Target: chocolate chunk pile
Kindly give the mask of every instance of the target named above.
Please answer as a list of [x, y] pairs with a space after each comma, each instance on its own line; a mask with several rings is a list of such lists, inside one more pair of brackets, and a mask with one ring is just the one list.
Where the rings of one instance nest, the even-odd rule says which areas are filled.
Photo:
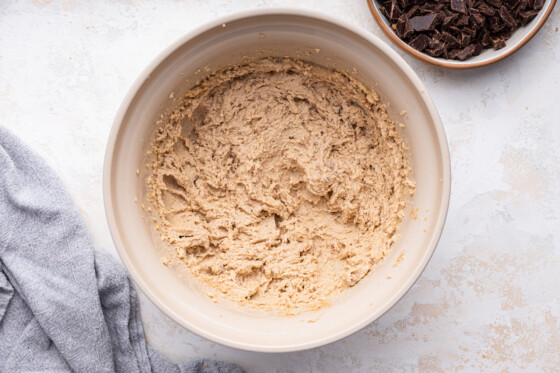
[[488, 48], [500, 49], [506, 46], [505, 41], [511, 37], [513, 31], [531, 21], [544, 6], [545, 0], [380, 0], [380, 10], [390, 21], [392, 27], [400, 38], [412, 47], [431, 56], [451, 59], [464, 60], [472, 56], [480, 54], [483, 49]]

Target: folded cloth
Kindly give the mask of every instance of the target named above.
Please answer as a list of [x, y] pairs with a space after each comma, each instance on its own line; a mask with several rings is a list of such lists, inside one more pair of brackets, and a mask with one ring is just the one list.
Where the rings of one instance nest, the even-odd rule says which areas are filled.
[[216, 373], [243, 372], [235, 364], [202, 360], [175, 365], [150, 348], [145, 341], [135, 289], [125, 270], [108, 253], [94, 251], [85, 226], [64, 187], [49, 167], [36, 155], [5, 129], [0, 128], [0, 372], [156, 372], [207, 372]]

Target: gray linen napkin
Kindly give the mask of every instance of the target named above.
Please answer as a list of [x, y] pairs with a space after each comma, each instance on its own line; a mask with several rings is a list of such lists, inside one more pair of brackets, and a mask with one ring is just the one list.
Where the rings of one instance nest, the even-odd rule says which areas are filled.
[[233, 364], [201, 360], [175, 365], [146, 345], [134, 286], [124, 269], [107, 253], [94, 251], [83, 222], [61, 182], [42, 160], [5, 129], [0, 127], [0, 372], [149, 372], [216, 373], [243, 372]]

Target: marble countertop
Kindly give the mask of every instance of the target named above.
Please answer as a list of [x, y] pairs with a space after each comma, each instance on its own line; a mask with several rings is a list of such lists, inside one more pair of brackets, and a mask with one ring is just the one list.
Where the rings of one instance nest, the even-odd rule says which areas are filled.
[[[247, 372], [361, 372], [538, 371], [557, 371], [560, 367], [560, 179], [560, 12], [558, 6], [537, 36], [513, 56], [491, 66], [471, 71], [452, 71], [432, 67], [399, 52], [418, 73], [436, 103], [447, 133], [452, 159], [452, 194], [447, 223], [435, 254], [417, 283], [391, 311], [359, 332], [336, 343], [308, 351], [283, 354], [262, 354], [235, 350], [205, 340], [175, 324], [141, 294], [141, 306], [148, 342], [175, 361], [197, 357], [224, 359], [239, 363]], [[389, 42], [373, 21], [365, 0], [197, 0], [171, 1], [3, 0], [0, 5], [0, 124], [10, 129], [41, 154], [63, 179], [86, 221], [95, 244], [117, 255], [106, 223], [102, 200], [102, 169], [106, 141], [119, 103], [138, 74], [159, 51], [193, 28], [218, 16], [247, 9], [285, 6], [317, 9], [362, 27]]]

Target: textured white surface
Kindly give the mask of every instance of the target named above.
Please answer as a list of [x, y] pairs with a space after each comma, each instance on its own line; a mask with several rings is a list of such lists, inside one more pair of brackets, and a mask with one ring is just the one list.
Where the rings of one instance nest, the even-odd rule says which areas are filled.
[[[560, 190], [560, 36], [560, 12], [557, 8], [535, 38], [512, 57], [487, 68], [461, 72], [437, 69], [404, 56], [425, 83], [440, 112], [449, 140], [452, 159], [452, 195], [447, 224], [435, 255], [416, 285], [392, 310], [365, 329], [337, 343], [309, 351], [274, 355], [244, 352], [211, 343], [179, 327], [141, 295], [141, 304], [148, 342], [175, 361], [198, 356], [236, 361], [249, 372], [313, 372], [370, 371], [426, 372], [451, 371], [558, 371], [560, 367]], [[67, 0], [5, 1], [0, 1], [0, 124], [9, 128], [41, 154], [63, 179], [85, 218], [95, 244], [116, 254], [105, 220], [102, 201], [101, 180], [105, 144], [116, 111], [129, 86], [154, 55], [184, 33], [217, 16], [241, 10], [274, 6], [297, 6], [320, 10], [365, 28], [386, 40], [371, 17], [365, 0], [279, 0], [91, 1]]]

